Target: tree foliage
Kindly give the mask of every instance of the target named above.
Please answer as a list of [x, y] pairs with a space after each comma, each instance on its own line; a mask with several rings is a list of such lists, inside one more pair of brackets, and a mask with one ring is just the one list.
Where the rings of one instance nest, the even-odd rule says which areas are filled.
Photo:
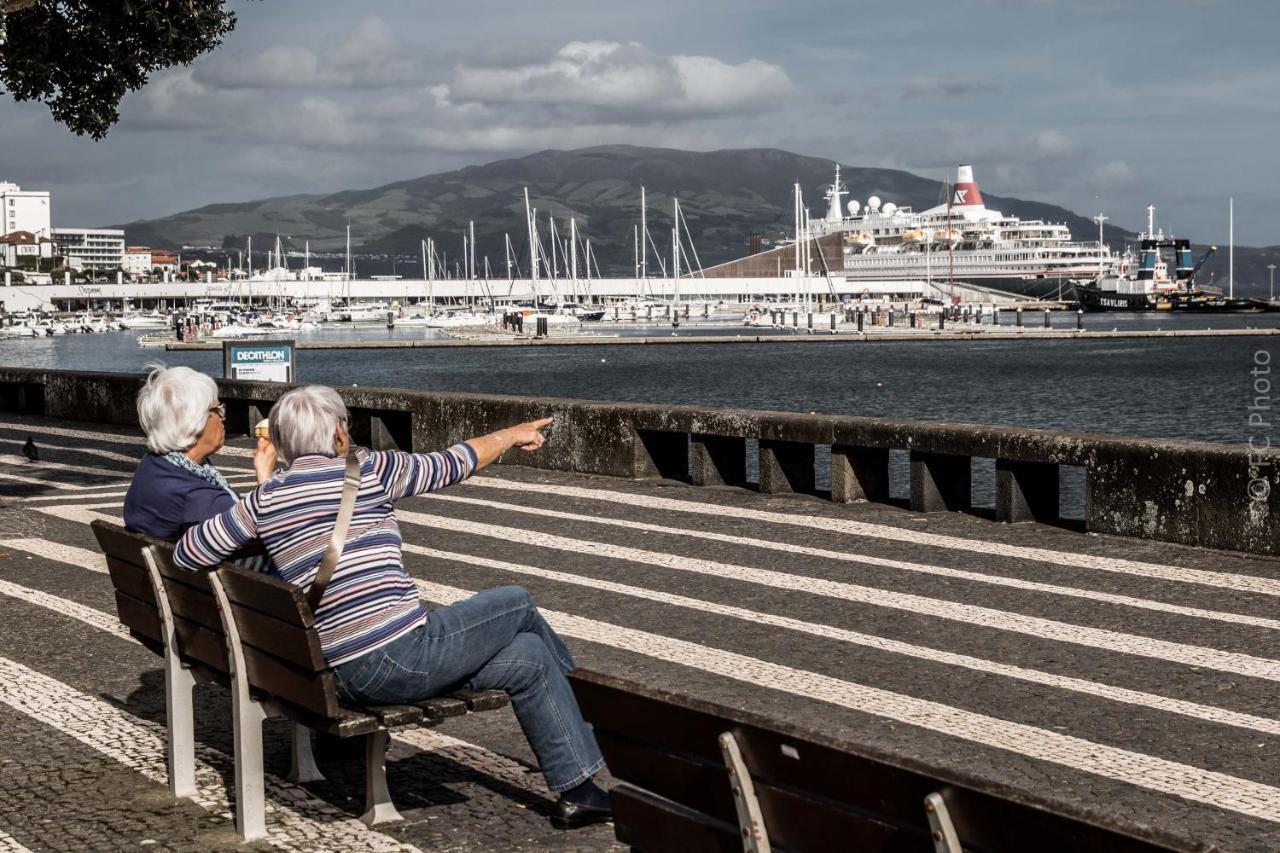
[[153, 72], [189, 62], [219, 45], [235, 24], [235, 14], [224, 10], [224, 0], [0, 0], [0, 86], [18, 101], [37, 100], [47, 104], [55, 120], [77, 133], [102, 139], [119, 118], [119, 104], [126, 93], [143, 87]]

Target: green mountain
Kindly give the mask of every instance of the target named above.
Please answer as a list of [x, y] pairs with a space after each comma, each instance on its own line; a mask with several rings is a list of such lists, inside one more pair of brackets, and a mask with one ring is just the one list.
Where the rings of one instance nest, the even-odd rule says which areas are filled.
[[[526, 186], [546, 240], [547, 215], [552, 213], [566, 238], [569, 217], [575, 217], [581, 234], [589, 239], [603, 273], [631, 274], [634, 230], [640, 219], [640, 185], [646, 187], [650, 233], [660, 252], [669, 253], [672, 199], [677, 196], [702, 264], [709, 265], [745, 255], [753, 232], [768, 240], [792, 233], [792, 185], [799, 181], [812, 216], [825, 215], [823, 194], [832, 177], [834, 161], [773, 149], [733, 149], [705, 152], [612, 145], [568, 151], [552, 150], [366, 189], [211, 205], [163, 218], [125, 224], [128, 242], [174, 248], [192, 244], [243, 248], [248, 234], [263, 252], [279, 234], [290, 249], [301, 249], [307, 240], [314, 252], [342, 251], [349, 222], [355, 253], [418, 256], [421, 240], [432, 236], [440, 251], [459, 258], [468, 221], [475, 221], [478, 259], [487, 256], [496, 274], [505, 274], [504, 234], [508, 234], [525, 270], [527, 253], [523, 192]], [[920, 210], [943, 200], [942, 183], [899, 170], [845, 166], [841, 171], [852, 198], [864, 201], [871, 195]], [[984, 190], [985, 203], [1012, 215], [1067, 223], [1078, 239], [1087, 239], [1097, 229], [1091, 220], [1055, 205], [995, 195]], [[1108, 235], [1118, 240], [1135, 235], [1109, 227]], [[1242, 250], [1236, 249], [1237, 281], [1241, 280]], [[1225, 259], [1215, 259], [1214, 267], [1225, 267]]]

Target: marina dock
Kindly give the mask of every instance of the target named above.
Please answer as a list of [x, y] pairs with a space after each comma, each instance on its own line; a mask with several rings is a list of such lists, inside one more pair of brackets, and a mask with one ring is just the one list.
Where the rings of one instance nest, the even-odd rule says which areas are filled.
[[[1224, 489], [1237, 451], [1223, 446], [795, 415], [653, 407], [344, 389], [365, 444], [422, 448], [540, 407], [559, 417], [538, 468], [497, 466], [456, 487], [400, 505], [407, 569], [434, 606], [501, 583], [525, 585], [584, 666], [762, 713], [1045, 797], [1105, 823], [1228, 851], [1280, 846], [1280, 790], [1273, 771], [1280, 732], [1272, 707], [1280, 669], [1275, 602], [1280, 593], [1280, 561], [1252, 550], [1276, 548], [1277, 512], [1266, 504], [1259, 538], [1245, 539]], [[123, 494], [144, 439], [127, 421], [134, 377], [5, 371], [0, 393], [0, 531], [0, 717], [7, 733], [0, 752], [22, 820], [10, 819], [16, 841], [32, 849], [79, 846], [82, 826], [101, 844], [135, 846], [147, 838], [182, 837], [197, 851], [228, 844], [227, 789], [232, 746], [225, 691], [211, 685], [197, 690], [198, 796], [174, 802], [164, 790], [164, 694], [157, 659], [119, 629], [106, 566], [87, 524], [98, 517], [120, 521]], [[610, 827], [558, 834], [546, 824], [551, 802], [509, 710], [396, 736], [388, 760], [390, 784], [408, 820], [372, 830], [355, 821], [362, 782], [359, 761], [342, 752], [320, 752], [326, 783], [288, 784], [288, 729], [267, 723], [268, 824], [274, 843], [297, 849], [510, 849], [613, 849]], [[279, 387], [222, 382], [232, 439], [216, 463], [241, 491], [252, 482], [247, 426]], [[997, 523], [1044, 513], [1049, 460], [1086, 467], [1096, 505], [1083, 521]], [[994, 508], [964, 508], [942, 451], [1008, 457]], [[895, 441], [916, 446], [910, 498], [894, 501], [877, 490], [872, 446]], [[1198, 513], [1211, 504], [1235, 552], [1194, 546]], [[833, 467], [827, 494], [812, 479], [815, 449], [835, 443], [850, 467]], [[1169, 465], [1211, 488], [1202, 500], [1177, 485], [1162, 499]], [[1131, 515], [1139, 538], [1083, 532]], [[758, 461], [745, 466], [730, 450], [760, 444]], [[16, 455], [29, 435], [41, 449], [38, 463]]]
[[[867, 331], [841, 331], [805, 330], [768, 334], [753, 333], [709, 335], [677, 335], [656, 333], [649, 335], [611, 335], [607, 333], [586, 335], [508, 336], [491, 335], [448, 339], [327, 341], [303, 340], [295, 344], [300, 350], [387, 349], [546, 346], [620, 346], [698, 344], [867, 343], [961, 341], [1082, 340], [1274, 336], [1280, 333], [1279, 328], [1149, 330], [997, 329], [990, 326], [971, 328], [961, 327], [941, 330], [934, 329]], [[166, 351], [222, 350], [221, 339], [190, 342], [175, 341], [163, 344]]]

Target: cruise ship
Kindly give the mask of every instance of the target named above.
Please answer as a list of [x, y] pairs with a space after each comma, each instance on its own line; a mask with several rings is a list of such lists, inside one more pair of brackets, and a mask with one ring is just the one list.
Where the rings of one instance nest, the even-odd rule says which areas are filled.
[[920, 213], [872, 195], [864, 204], [857, 200], [842, 203], [848, 192], [840, 180], [839, 167], [827, 192], [828, 210], [825, 219], [809, 223], [814, 237], [841, 234], [842, 257], [838, 265], [827, 260], [833, 274], [844, 276], [850, 283], [918, 280], [942, 288], [950, 281], [1038, 298], [1071, 298], [1074, 281], [1095, 279], [1114, 262], [1111, 251], [1100, 241], [1076, 242], [1065, 224], [1023, 219], [986, 207], [970, 165], [959, 165], [955, 183], [947, 187], [947, 201]]

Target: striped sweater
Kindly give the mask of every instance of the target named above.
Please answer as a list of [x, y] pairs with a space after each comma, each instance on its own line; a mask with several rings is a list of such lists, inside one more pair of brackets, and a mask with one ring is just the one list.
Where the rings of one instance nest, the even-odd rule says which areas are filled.
[[[444, 488], [473, 474], [477, 464], [476, 454], [462, 442], [445, 451], [427, 454], [357, 451], [361, 466], [361, 483], [343, 554], [315, 614], [323, 654], [331, 667], [351, 661], [408, 633], [426, 618], [415, 584], [403, 568], [400, 533], [394, 513], [395, 500]], [[189, 570], [209, 569], [255, 538], [261, 540], [271, 556], [279, 577], [306, 590], [314, 579], [336, 521], [345, 472], [345, 458], [310, 455], [296, 459], [291, 467], [252, 491], [227, 510], [187, 530], [173, 554], [176, 565]]]

